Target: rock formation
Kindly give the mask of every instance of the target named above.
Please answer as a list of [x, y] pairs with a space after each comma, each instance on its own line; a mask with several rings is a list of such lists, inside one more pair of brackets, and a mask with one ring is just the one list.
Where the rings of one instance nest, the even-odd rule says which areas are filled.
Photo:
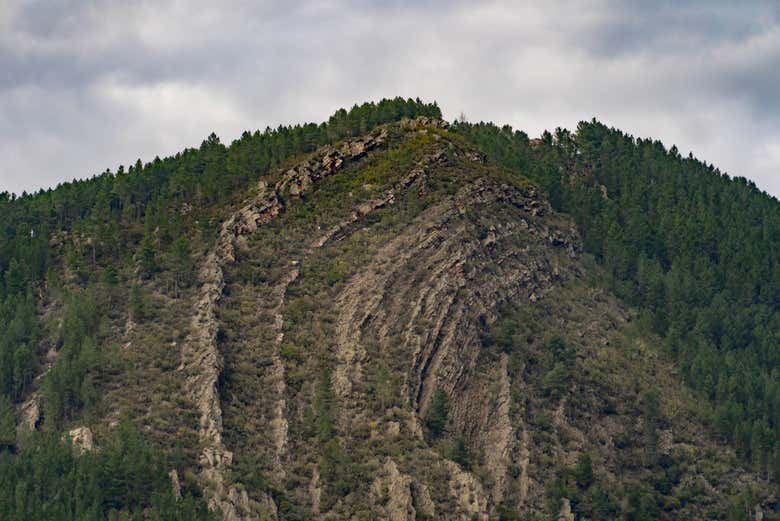
[[78, 427], [69, 431], [69, 437], [74, 447], [81, 453], [82, 453], [94, 450], [93, 435], [91, 429], [88, 427]]
[[400, 473], [396, 464], [392, 459], [388, 459], [382, 470], [383, 474], [375, 479], [371, 487], [372, 500], [375, 506], [377, 518], [392, 521], [413, 521], [417, 518], [413, 503], [411, 484], [411, 478]]
[[[198, 274], [200, 289], [195, 305], [191, 333], [182, 351], [183, 365], [190, 394], [200, 413], [199, 436], [203, 447], [199, 462], [201, 468], [200, 477], [211, 508], [221, 508], [226, 521], [239, 521], [245, 519], [256, 519], [260, 504], [249, 499], [245, 491], [240, 491], [226, 481], [226, 473], [232, 463], [233, 455], [225, 446], [222, 439], [222, 415], [217, 384], [222, 367], [222, 359], [217, 346], [218, 322], [216, 314], [225, 285], [224, 270], [226, 266], [235, 262], [238, 247], [244, 244], [248, 235], [284, 211], [283, 199], [285, 195], [303, 197], [313, 183], [338, 171], [346, 162], [359, 159], [369, 151], [381, 146], [387, 137], [387, 128], [381, 128], [368, 136], [345, 142], [337, 148], [328, 146], [313, 154], [309, 159], [285, 172], [280, 181], [271, 189], [264, 181], [258, 185], [257, 194], [223, 223], [216, 244], [206, 255]], [[286, 432], [283, 398], [277, 398], [277, 416], [274, 423], [274, 435], [279, 459], [284, 451]], [[282, 303], [286, 285], [279, 288]], [[293, 270], [287, 284], [293, 281], [297, 275]], [[283, 374], [279, 373], [277, 381], [283, 386]], [[270, 498], [262, 498], [261, 503], [271, 504]], [[278, 315], [280, 330], [284, 320]], [[281, 365], [275, 364], [274, 371], [279, 372]], [[283, 395], [283, 388], [278, 388], [278, 394]], [[265, 514], [275, 516], [271, 511]]]

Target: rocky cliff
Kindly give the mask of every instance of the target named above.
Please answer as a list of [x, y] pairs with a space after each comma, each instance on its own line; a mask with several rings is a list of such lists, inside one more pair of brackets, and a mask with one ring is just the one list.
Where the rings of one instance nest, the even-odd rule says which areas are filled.
[[[554, 211], [541, 192], [519, 173], [501, 169], [441, 120], [423, 117], [380, 126], [363, 136], [340, 141], [287, 161], [211, 214], [215, 234], [195, 251], [196, 281], [175, 299], [155, 286], [154, 279], [138, 282], [159, 312], [139, 326], [127, 312], [111, 318], [106, 327], [122, 342], [115, 355], [122, 361], [104, 383], [104, 411], [86, 430], [70, 431], [75, 444], [87, 450], [128, 414], [162, 445], [183, 446], [186, 470], [170, 472], [177, 497], [193, 486], [226, 521], [315, 519], [460, 520], [525, 519], [615, 519], [644, 501], [648, 485], [664, 499], [650, 506], [660, 519], [698, 518], [750, 484], [768, 520], [778, 499], [766, 481], [745, 469], [707, 427], [671, 363], [652, 346], [656, 340], [635, 325], [635, 313], [598, 285], [599, 269], [583, 251], [580, 234], [570, 218]], [[39, 394], [24, 402], [22, 421], [28, 431], [39, 424]], [[664, 388], [657, 411], [645, 407], [649, 391]]]
[[[487, 164], [483, 156], [433, 121], [421, 120], [384, 129], [368, 138], [382, 141], [376, 148], [348, 142], [339, 149], [328, 149], [283, 173], [274, 190], [287, 205], [272, 221], [241, 236], [241, 252], [226, 272], [226, 292], [217, 315], [226, 332], [216, 348], [225, 354], [227, 376], [220, 392], [226, 399], [225, 437], [238, 462], [259, 467], [271, 484], [279, 518], [489, 519], [510, 511], [573, 516], [573, 501], [582, 501], [577, 489], [551, 498], [550, 481], [561, 468], [576, 466], [579, 458], [642, 436], [635, 426], [640, 410], [629, 404], [607, 414], [602, 402], [641, 392], [652, 383], [600, 382], [634, 354], [628, 334], [630, 312], [613, 300], [586, 287], [580, 242], [574, 224], [552, 210], [535, 188]], [[560, 335], [575, 354], [560, 390], [550, 391], [542, 361], [548, 340]], [[643, 471], [620, 468], [644, 448], [634, 445], [632, 457], [618, 451], [593, 461], [605, 488], [625, 479], [641, 479]], [[426, 422], [435, 392], [444, 391], [449, 405], [444, 432], [433, 435]], [[511, 320], [513, 333], [498, 346], [490, 338]], [[651, 359], [652, 373], [671, 370], [661, 359]], [[679, 426], [690, 436], [706, 438], [706, 432]]]

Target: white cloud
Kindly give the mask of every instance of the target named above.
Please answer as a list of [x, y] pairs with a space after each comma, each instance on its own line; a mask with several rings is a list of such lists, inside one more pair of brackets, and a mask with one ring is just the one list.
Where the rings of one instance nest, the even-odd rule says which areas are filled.
[[[657, 138], [737, 175], [753, 178], [759, 186], [780, 195], [777, 168], [780, 116], [776, 87], [780, 82], [780, 22], [772, 3], [756, 2], [752, 9], [736, 8], [726, 3], [661, 3], [650, 9], [641, 4], [594, 1], [573, 10], [568, 3], [520, 4], [513, 2], [407, 2], [317, 1], [297, 4], [235, 0], [228, 2], [184, 1], [10, 2], [10, 8], [0, 15], [0, 67], [8, 73], [0, 81], [0, 188], [21, 191], [100, 171], [141, 157], [147, 159], [196, 145], [213, 129], [228, 142], [243, 130], [325, 118], [337, 108], [380, 97], [398, 95], [436, 99], [450, 119], [464, 111], [470, 119], [508, 123], [533, 135], [558, 126], [574, 127], [579, 119], [597, 118], [633, 134]], [[56, 150], [21, 160], [29, 151], [47, 147]]]
[[115, 77], [102, 78], [93, 88], [95, 101], [106, 111], [114, 112], [114, 118], [121, 126], [114, 131], [121, 133], [126, 140], [133, 139], [134, 133], [144, 134], [148, 144], [158, 143], [172, 154], [182, 141], [182, 136], [190, 142], [209, 132], [211, 127], [236, 131], [241, 120], [240, 112], [232, 103], [229, 97], [215, 88], [182, 82], [170, 81], [152, 84], [128, 84]]

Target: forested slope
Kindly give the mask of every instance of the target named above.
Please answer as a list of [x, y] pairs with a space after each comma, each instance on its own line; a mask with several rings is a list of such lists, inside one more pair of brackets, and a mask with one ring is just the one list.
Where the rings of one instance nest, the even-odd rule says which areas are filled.
[[532, 140], [506, 126], [443, 122], [437, 105], [397, 98], [340, 110], [325, 123], [248, 132], [227, 147], [212, 133], [198, 148], [33, 194], [0, 196], [0, 519], [591, 519], [777, 519], [780, 472], [780, 314], [780, 204], [743, 179], [730, 179], [709, 165], [591, 121]]
[[555, 206], [574, 217], [583, 236], [584, 248], [598, 259], [607, 272], [609, 286], [627, 302], [641, 310], [644, 323], [663, 338], [663, 349], [676, 359], [686, 382], [710, 402], [706, 413], [714, 430], [735, 444], [740, 455], [768, 475], [780, 479], [780, 203], [743, 178], [733, 179], [691, 156], [681, 157], [675, 146], [668, 151], [660, 142], [632, 137], [594, 121], [580, 123], [575, 134], [561, 129], [531, 142], [524, 133], [488, 124], [460, 124], [456, 130], [480, 144], [498, 163], [524, 172], [547, 189]]
[[[139, 460], [131, 474], [105, 466], [113, 461], [102, 456], [80, 462], [69, 457], [70, 444], [58, 442], [58, 435], [40, 440], [15, 431], [17, 420], [50, 433], [60, 432], [83, 418], [93, 419], [108, 414], [103, 393], [129, 394], [118, 380], [120, 375], [143, 386], [173, 353], [153, 348], [161, 337], [171, 335], [160, 318], [160, 327], [149, 332], [148, 345], [129, 362], [116, 356], [124, 330], [115, 324], [121, 320], [130, 328], [151, 318], [158, 298], [178, 298], [195, 280], [194, 255], [213, 242], [225, 207], [240, 199], [251, 183], [284, 161], [328, 143], [364, 132], [380, 124], [406, 117], [442, 115], [436, 105], [398, 98], [337, 111], [327, 122], [247, 132], [227, 147], [212, 133], [197, 149], [188, 149], [171, 157], [133, 165], [31, 194], [0, 193], [0, 446], [20, 453], [16, 458], [2, 453], [3, 519], [103, 519], [118, 512], [168, 517], [176, 508], [183, 519], [195, 518], [190, 503], [160, 503], [155, 497], [170, 495], [170, 482], [155, 479], [173, 445], [189, 445], [185, 437], [162, 448], [159, 437], [122, 445], [126, 457]], [[117, 480], [127, 479], [128, 490], [122, 502], [104, 490], [99, 476], [113, 471]], [[137, 396], [125, 397], [131, 404], [114, 423], [147, 407]], [[163, 413], [174, 416], [191, 412], [180, 408], [177, 396], [167, 396], [173, 403]], [[184, 484], [183, 490], [197, 501], [201, 491]], [[88, 477], [58, 481], [57, 475], [83, 475]], [[183, 470], [182, 457], [166, 464]], [[123, 444], [108, 433], [104, 444]], [[137, 493], [129, 490], [141, 481], [148, 481]], [[153, 457], [143, 457], [148, 450], [157, 451]], [[179, 389], [167, 388], [167, 392], [177, 394]]]

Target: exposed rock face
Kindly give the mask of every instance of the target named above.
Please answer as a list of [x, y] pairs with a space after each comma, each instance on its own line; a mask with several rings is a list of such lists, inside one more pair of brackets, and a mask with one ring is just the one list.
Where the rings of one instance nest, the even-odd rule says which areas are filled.
[[428, 487], [423, 483], [413, 483], [413, 493], [415, 501], [416, 509], [421, 515], [430, 518], [435, 518], [436, 512], [436, 508], [429, 491]]
[[392, 459], [388, 459], [383, 468], [383, 475], [376, 478], [371, 487], [372, 500], [377, 518], [390, 521], [413, 521], [417, 518], [413, 502], [411, 488], [411, 478], [400, 473], [396, 464]]
[[[456, 364], [462, 368], [464, 383], [476, 366], [476, 358], [464, 365], [460, 359], [478, 338], [473, 326], [476, 316], [465, 312], [474, 302], [455, 302], [455, 294], [462, 291], [477, 276], [476, 288], [485, 289], [476, 266], [483, 256], [499, 253], [499, 264], [506, 262], [506, 273], [489, 274], [491, 292], [473, 299], [489, 310], [498, 304], [496, 294], [503, 292], [502, 277], [518, 289], [509, 297], [521, 290], [543, 292], [546, 279], [531, 277], [533, 267], [524, 269], [527, 278], [512, 274], [517, 268], [510, 261], [517, 253], [503, 252], [516, 237], [535, 236], [546, 246], [553, 241], [567, 259], [577, 254], [576, 237], [567, 230], [550, 229], [537, 219], [549, 210], [533, 189], [522, 190], [481, 178], [423, 212], [375, 255], [369, 271], [357, 273], [335, 299], [335, 363], [332, 375], [332, 388], [339, 400], [340, 424], [346, 433], [351, 425], [367, 424], [362, 363], [372, 357], [365, 349], [367, 337], [379, 339], [380, 345], [391, 338], [390, 330], [400, 330], [407, 359], [416, 360], [429, 348], [428, 356], [439, 357], [434, 364]], [[382, 194], [359, 204], [352, 213], [317, 237], [288, 264], [269, 293], [269, 303], [261, 306], [270, 311], [274, 333], [270, 371], [271, 420], [268, 424], [275, 449], [274, 473], [278, 482], [285, 478], [286, 438], [289, 427], [285, 411], [284, 365], [278, 353], [285, 337], [285, 318], [282, 313], [288, 288], [298, 279], [309, 255], [354, 233], [366, 216], [395, 202], [398, 196], [416, 186], [423, 198], [429, 171], [447, 163], [446, 142], [428, 149], [410, 170]], [[506, 359], [495, 366], [495, 376], [501, 383], [498, 393], [490, 397], [496, 403], [484, 410], [490, 411], [484, 433], [472, 435], [474, 446], [497, 445], [500, 449], [488, 464], [496, 482], [488, 494], [477, 477], [428, 450], [426, 457], [435, 457], [447, 475], [446, 489], [453, 505], [438, 516], [443, 519], [487, 519], [490, 511], [489, 498], [503, 496], [512, 431], [507, 417], [510, 405]], [[435, 516], [437, 509], [425, 481], [415, 482], [399, 469], [400, 462], [388, 459], [370, 490], [376, 516], [391, 519], [414, 519], [416, 505], [421, 515]], [[305, 196], [314, 182], [324, 177], [316, 168], [330, 172], [344, 164], [337, 151], [349, 149], [359, 157], [376, 139], [361, 139], [356, 146], [327, 149], [319, 160], [309, 160], [287, 171], [275, 189], [277, 203], [286, 195]], [[410, 405], [425, 415], [419, 399], [437, 387], [438, 376], [430, 361], [417, 361], [407, 376], [404, 394], [410, 396]], [[506, 223], [491, 227], [491, 242], [480, 241], [476, 223], [463, 216], [477, 208], [502, 204], [527, 217], [511, 224], [518, 215], [507, 216]], [[399, 410], [377, 432], [395, 443], [410, 437], [424, 439], [418, 420]], [[309, 504], [314, 515], [335, 515], [320, 511], [322, 488], [316, 466], [307, 485]], [[415, 321], [428, 320], [432, 311], [439, 322], [434, 327], [441, 331], [423, 339], [409, 336]], [[440, 300], [449, 301], [457, 317], [449, 321], [449, 308], [440, 306]], [[382, 490], [392, 489], [389, 502], [380, 501]], [[428, 302], [421, 301], [416, 292], [427, 292]], [[456, 329], [468, 324], [465, 338]], [[433, 283], [419, 278], [420, 274], [434, 278]], [[417, 381], [415, 390], [409, 390], [411, 380]], [[384, 140], [384, 131], [376, 135]]]
[[[17, 426], [17, 432], [30, 432], [36, 430], [39, 426], [43, 415], [42, 411], [43, 397], [41, 393], [40, 387], [39, 387], [29, 395], [28, 399], [19, 406], [19, 423]], [[41, 370], [32, 381], [35, 385], [40, 386], [43, 380], [55, 363], [58, 356], [59, 352], [55, 347], [49, 347], [46, 353], [45, 362]], [[59, 327], [63, 327], [61, 321]]]
[[74, 447], [81, 453], [82, 453], [94, 450], [93, 435], [91, 429], [88, 427], [79, 427], [69, 431], [69, 437]]
[[36, 430], [41, 418], [40, 397], [38, 393], [34, 393], [21, 407], [21, 419], [19, 429], [30, 432], [31, 431]]
[[320, 506], [322, 490], [320, 484], [320, 476], [317, 467], [315, 466], [312, 473], [312, 477], [308, 489], [308, 494], [311, 500], [311, 509], [314, 516], [319, 516], [320, 512]]
[[[357, 278], [340, 296], [338, 305], [341, 310], [338, 327], [339, 341], [338, 360], [333, 377], [333, 387], [343, 404], [354, 409], [359, 404], [351, 399], [353, 387], [359, 384], [362, 368], [361, 361], [365, 356], [360, 340], [365, 319], [370, 313], [360, 307], [368, 303], [368, 310], [380, 306], [381, 293], [376, 293], [370, 302], [365, 303], [366, 293], [372, 290]], [[331, 231], [331, 237], [337, 237], [342, 229], [373, 211], [393, 202], [397, 192], [408, 188], [424, 178], [426, 169], [445, 160], [443, 153], [435, 153], [422, 159], [415, 168], [382, 197], [370, 201], [360, 206], [349, 221], [342, 223]], [[362, 319], [356, 314], [363, 313]]]
[[[447, 374], [450, 388], [472, 368], [479, 350], [469, 348], [479, 341], [475, 327], [475, 314], [465, 310], [488, 313], [504, 299], [543, 292], [553, 279], [551, 267], [534, 258], [526, 266], [515, 251], [503, 251], [499, 244], [486, 247], [473, 238], [479, 235], [472, 223], [463, 222], [461, 217], [468, 209], [505, 202], [530, 217], [542, 215], [546, 208], [533, 190], [526, 196], [515, 189], [480, 180], [463, 189], [455, 196], [427, 210], [404, 232], [394, 239], [376, 255], [376, 265], [387, 267], [382, 272], [360, 273], [351, 281], [339, 300], [340, 318], [339, 360], [334, 377], [334, 387], [340, 396], [347, 399], [360, 377], [362, 353], [360, 335], [366, 335], [364, 323], [383, 324], [384, 331], [394, 324], [403, 332], [405, 344], [413, 349], [413, 362], [407, 385], [410, 400], [424, 417], [431, 394], [438, 384], [439, 373]], [[575, 233], [549, 229], [520, 217], [495, 225], [494, 241], [506, 242], [519, 236], [529, 235], [564, 250], [568, 256], [576, 256], [579, 248]], [[495, 256], [498, 273], [489, 275], [479, 272], [475, 266], [484, 255]], [[428, 321], [433, 317], [431, 328], [418, 336], [413, 326], [419, 319]], [[450, 349], [457, 345], [463, 357], [450, 358]], [[388, 336], [379, 333], [380, 341]]]
[[443, 129], [449, 128], [449, 125], [446, 121], [434, 118], [423, 116], [412, 119], [404, 118], [399, 123], [399, 127], [409, 130], [417, 130], [426, 127], [433, 127]]
[[326, 146], [321, 152], [304, 162], [297, 165], [286, 172], [281, 182], [277, 187], [277, 193], [282, 194], [287, 193], [294, 197], [303, 197], [313, 183], [339, 170], [346, 161], [359, 159], [369, 152], [383, 145], [387, 138], [387, 128], [382, 128], [376, 132], [363, 137], [348, 141], [337, 148]]
[[450, 471], [449, 492], [454, 505], [457, 509], [455, 514], [449, 519], [467, 521], [475, 520], [482, 521], [488, 521], [489, 515], [487, 497], [479, 480], [473, 475], [460, 469], [455, 463], [447, 461], [446, 463]]
[[169, 476], [171, 480], [172, 490], [173, 494], [176, 499], [181, 499], [181, 486], [177, 470], [173, 469], [169, 472]]
[[[259, 183], [257, 194], [223, 223], [216, 244], [207, 254], [199, 270], [200, 293], [194, 307], [194, 316], [190, 335], [182, 350], [183, 367], [186, 372], [187, 388], [200, 413], [199, 436], [203, 447], [199, 462], [201, 469], [200, 476], [211, 508], [221, 508], [226, 520], [256, 519], [262, 505], [250, 499], [245, 491], [240, 491], [226, 481], [226, 472], [232, 463], [233, 455], [225, 446], [222, 439], [222, 416], [217, 385], [223, 362], [217, 347], [218, 322], [216, 313], [225, 285], [224, 268], [236, 260], [236, 249], [245, 244], [246, 237], [259, 227], [278, 216], [284, 209], [282, 199], [285, 194], [302, 197], [313, 183], [339, 170], [348, 161], [355, 160], [385, 143], [387, 129], [381, 128], [367, 136], [346, 142], [337, 148], [325, 147], [301, 164], [287, 171], [272, 189], [265, 183]], [[286, 443], [286, 422], [284, 418], [283, 373], [278, 373], [278, 383], [277, 414], [273, 424], [275, 444], [279, 460], [278, 465], [281, 474], [281, 459]], [[283, 302], [286, 285], [278, 289]], [[294, 280], [298, 273], [293, 272], [287, 284]], [[279, 372], [282, 364], [275, 364], [274, 371]], [[260, 502], [271, 503], [270, 499], [264, 498]], [[282, 325], [279, 315], [279, 330]]]
[[507, 366], [508, 362], [508, 355], [502, 352], [496, 376], [497, 387], [494, 396], [489, 397], [491, 403], [485, 404], [483, 430], [477, 437], [481, 445], [481, 449], [485, 455], [485, 463], [491, 474], [493, 482], [492, 499], [495, 505], [502, 502], [506, 491], [507, 471], [510, 460], [514, 432], [509, 414], [510, 410], [510, 385]]
[[300, 271], [294, 267], [275, 289], [274, 294], [276, 302], [273, 312], [274, 325], [276, 332], [272, 353], [272, 362], [271, 377], [273, 381], [274, 402], [271, 423], [272, 438], [274, 445], [274, 469], [277, 479], [283, 479], [285, 475], [283, 460], [287, 448], [288, 422], [285, 414], [286, 406], [285, 392], [286, 388], [284, 376], [284, 366], [279, 354], [280, 348], [284, 339], [284, 318], [281, 312], [285, 299], [287, 288], [298, 276]]
[[518, 482], [518, 501], [520, 505], [524, 504], [528, 496], [529, 488], [529, 475], [530, 453], [529, 447], [530, 443], [530, 434], [527, 428], [522, 431], [520, 448], [518, 453], [519, 457], [520, 476]]
[[574, 521], [575, 519], [574, 515], [571, 509], [570, 500], [567, 498], [562, 498], [562, 504], [561, 509], [558, 517], [558, 521]]
[[[450, 476], [448, 485], [453, 507], [450, 513], [439, 515], [444, 519], [488, 519], [491, 504], [501, 503], [507, 488], [506, 475], [515, 436], [509, 415], [511, 402], [506, 354], [493, 361], [482, 361], [478, 325], [480, 318], [488, 323], [496, 319], [499, 305], [508, 299], [542, 298], [561, 272], [574, 270], [574, 260], [579, 254], [578, 238], [573, 229], [542, 218], [550, 210], [533, 189], [525, 191], [483, 178], [463, 187], [460, 191], [423, 211], [416, 219], [378, 251], [367, 269], [354, 275], [337, 299], [337, 363], [332, 383], [343, 407], [343, 425], [366, 422], [363, 371], [376, 352], [395, 352], [399, 359], [412, 360], [403, 388], [409, 404], [424, 418], [434, 389], [443, 387], [450, 396], [453, 431], [465, 438], [472, 452], [485, 454], [485, 465], [492, 478], [492, 489], [486, 492], [478, 478], [451, 462], [443, 462]], [[493, 217], [483, 240], [480, 236], [479, 208], [506, 207], [499, 218]], [[415, 437], [422, 438], [422, 430], [414, 423], [410, 429]], [[551, 249], [556, 255], [539, 256], [535, 251]], [[371, 353], [364, 346], [375, 344]]]
[[[496, 317], [495, 307], [503, 301], [542, 294], [554, 281], [554, 270], [549, 261], [530, 255], [524, 259], [521, 251], [516, 251], [512, 244], [513, 239], [528, 238], [559, 248], [574, 259], [579, 251], [578, 240], [573, 230], [551, 230], [545, 222], [533, 222], [530, 217], [542, 216], [549, 210], [534, 191], [524, 194], [505, 185], [480, 180], [461, 190], [448, 204], [440, 206], [427, 222], [442, 222], [439, 233], [424, 230], [431, 253], [426, 260], [430, 277], [415, 305], [416, 314], [423, 310], [436, 310], [433, 329], [416, 338], [409, 336], [410, 344], [417, 345], [409, 383], [410, 398], [423, 416], [427, 411], [429, 400], [435, 388], [443, 383], [445, 388], [452, 389], [473, 368], [479, 349], [468, 348], [480, 342], [475, 327], [475, 314], [481, 315], [490, 324]], [[469, 209], [507, 203], [520, 215], [507, 216], [506, 222], [496, 222], [492, 232], [493, 242], [485, 246], [473, 239], [480, 233], [467, 223], [449, 224]], [[494, 264], [497, 273], [481, 273], [477, 267], [487, 255]], [[450, 352], [456, 346], [465, 359]], [[414, 334], [410, 327], [408, 335]]]
[[[580, 241], [572, 222], [552, 210], [536, 189], [495, 169], [482, 154], [419, 119], [375, 131], [371, 135], [321, 150], [282, 173], [278, 184], [259, 184], [256, 195], [224, 222], [219, 239], [201, 266], [201, 288], [190, 340], [184, 350], [189, 387], [201, 413], [201, 480], [208, 500], [231, 520], [301, 517], [315, 519], [486, 520], [497, 517], [499, 507], [512, 506], [522, 516], [546, 513], [545, 486], [553, 472], [551, 460], [572, 467], [581, 453], [594, 451], [588, 428], [602, 420], [599, 443], [612, 448], [625, 430], [612, 413], [601, 415], [604, 404], [589, 402], [596, 383], [575, 372], [563, 396], [547, 394], [542, 385], [548, 337], [558, 334], [577, 345], [576, 372], [598, 353], [579, 339], [597, 339], [599, 349], [609, 344], [608, 332], [629, 317], [588, 292], [585, 317], [578, 317], [565, 292], [583, 292]], [[257, 484], [232, 482], [233, 449], [237, 463], [257, 465], [280, 498], [279, 509]], [[445, 432], [434, 434], [425, 419], [438, 388], [450, 398]], [[511, 313], [519, 331], [507, 345], [490, 344], [489, 336]], [[225, 438], [217, 384], [223, 362], [225, 355]], [[615, 472], [621, 460], [593, 460], [600, 476]], [[671, 453], [681, 448], [670, 431], [662, 433], [660, 450]], [[569, 501], [554, 506], [563, 521], [574, 519]], [[370, 153], [364, 163], [329, 180], [323, 180]], [[388, 142], [400, 146], [372, 155]], [[602, 375], [603, 365], [594, 365], [591, 374]], [[216, 344], [220, 319], [225, 332]]]

